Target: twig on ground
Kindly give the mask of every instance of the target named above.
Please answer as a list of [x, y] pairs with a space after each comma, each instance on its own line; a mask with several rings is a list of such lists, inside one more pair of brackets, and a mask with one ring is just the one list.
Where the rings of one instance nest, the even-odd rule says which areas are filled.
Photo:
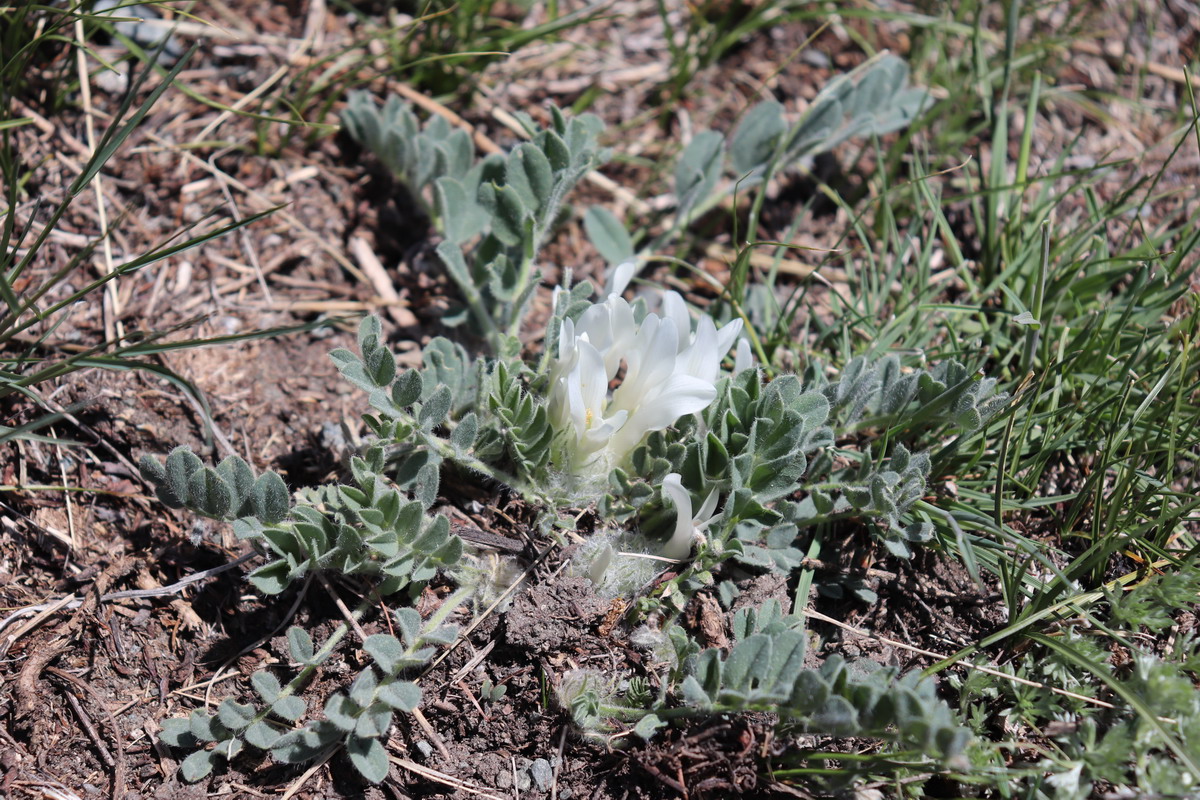
[[[257, 556], [258, 552], [249, 552], [226, 564], [196, 573], [167, 586], [150, 589], [126, 590], [100, 595], [99, 602], [107, 602], [123, 599], [160, 597], [178, 594], [186, 587], [234, 568]], [[20, 609], [0, 621], [0, 631], [20, 618], [37, 613], [37, 618], [11, 634], [0, 649], [0, 653], [7, 651], [11, 644], [34, 627], [51, 614], [64, 608], [77, 609], [86, 601], [71, 594], [57, 600]]]
[[[122, 798], [126, 797], [126, 782], [125, 747], [124, 736], [115, 718], [101, 696], [89, 684], [73, 674], [54, 667], [47, 667], [46, 671], [80, 688], [103, 712], [115, 742], [115, 755], [109, 754], [106, 759], [113, 768], [113, 798]], [[81, 708], [73, 703], [86, 728], [90, 728], [89, 733], [104, 756], [105, 750], [104, 745], [94, 730], [86, 721], [86, 717]], [[70, 702], [73, 695], [67, 694], [67, 698]]]
[[484, 789], [450, 775], [399, 757], [389, 756], [389, 761], [417, 775], [455, 789], [479, 796], [488, 800], [506, 800], [506, 798], [491, 794]]
[[341, 747], [340, 743], [329, 748], [320, 755], [313, 763], [311, 767], [292, 783], [284, 794], [280, 796], [280, 800], [290, 800], [304, 785], [333, 755]]
[[353, 236], [349, 242], [348, 248], [366, 276], [378, 296], [387, 304], [386, 309], [394, 322], [401, 328], [413, 327], [419, 324], [418, 319], [402, 300], [396, 291], [392, 280], [371, 247], [361, 237]]

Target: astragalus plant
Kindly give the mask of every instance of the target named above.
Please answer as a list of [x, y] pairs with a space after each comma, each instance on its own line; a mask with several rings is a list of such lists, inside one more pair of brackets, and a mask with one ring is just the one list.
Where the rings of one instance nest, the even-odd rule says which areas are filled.
[[[339, 348], [330, 355], [343, 377], [367, 396], [368, 449], [350, 462], [349, 484], [304, 492], [289, 506], [278, 478], [255, 476], [237, 459], [210, 469], [185, 450], [143, 467], [166, 503], [227, 521], [270, 560], [250, 574], [258, 589], [272, 595], [306, 575], [352, 579], [364, 597], [355, 617], [381, 600], [403, 606], [440, 570], [464, 587], [426, 623], [405, 607], [396, 612], [403, 639], [367, 637], [362, 644], [374, 663], [308, 722], [294, 696], [331, 643], [317, 653], [295, 629], [297, 675], [284, 687], [271, 675], [254, 678], [259, 703], [222, 705], [215, 716], [200, 712], [167, 728], [171, 744], [217, 743], [184, 761], [192, 780], [249, 744], [290, 763], [344, 745], [363, 776], [377, 782], [387, 771], [380, 742], [396, 711], [410, 711], [420, 698], [402, 674], [452, 637], [441, 624], [471, 590], [471, 570], [458, 570], [464, 548], [435, 504], [457, 498], [442, 490], [444, 474], [481, 482], [485, 490], [517, 492], [538, 511], [540, 533], [561, 538], [589, 507], [597, 530], [577, 549], [569, 569], [593, 580], [597, 593], [630, 601], [630, 621], [643, 624], [633, 639], [654, 652], [658, 692], [647, 691], [649, 675], [596, 677], [585, 674], [558, 675], [562, 705], [589, 732], [613, 732], [621, 722], [646, 739], [674, 718], [758, 710], [776, 713], [782, 726], [832, 734], [882, 737], [916, 747], [929, 759], [954, 759], [965, 738], [929, 684], [882, 669], [867, 675], [833, 660], [816, 669], [805, 666], [803, 620], [775, 610], [741, 615], [732, 651], [703, 650], [675, 620], [692, 597], [727, 575], [800, 569], [807, 530], [840, 519], [863, 520], [892, 552], [904, 558], [931, 535], [931, 524], [912, 510], [925, 491], [930, 459], [898, 442], [879, 450], [842, 448], [861, 425], [916, 418], [937, 408], [944, 426], [977, 429], [1004, 405], [995, 385], [955, 362], [928, 369], [892, 358], [854, 362], [839, 376], [814, 368], [804, 376], [770, 373], [751, 359], [744, 318], [691, 308], [678, 293], [647, 291], [627, 300], [630, 283], [645, 264], [633, 258], [614, 265], [599, 299], [588, 282], [571, 283], [570, 269], [555, 290], [541, 346], [515, 341], [534, 282], [537, 258], [573, 182], [602, 159], [597, 124], [551, 110], [552, 127], [529, 126], [531, 140], [506, 155], [473, 161], [466, 137], [437, 120], [419, 125], [413, 112], [395, 100], [382, 108], [356, 95], [344, 117], [350, 130], [422, 199], [445, 239], [436, 251], [460, 293], [485, 355], [470, 355], [464, 343], [436, 337], [424, 348], [421, 368], [400, 370], [378, 319], [368, 317], [359, 328], [357, 352]], [[795, 136], [768, 125], [778, 142], [759, 149], [768, 162], [792, 153]], [[865, 116], [850, 88], [836, 96]]]

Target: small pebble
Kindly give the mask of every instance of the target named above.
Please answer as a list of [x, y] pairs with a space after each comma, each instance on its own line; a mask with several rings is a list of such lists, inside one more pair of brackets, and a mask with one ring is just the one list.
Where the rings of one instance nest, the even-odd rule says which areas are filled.
[[538, 758], [531, 763], [530, 770], [533, 780], [539, 791], [548, 791], [553, 779], [553, 769], [550, 763], [546, 759]]

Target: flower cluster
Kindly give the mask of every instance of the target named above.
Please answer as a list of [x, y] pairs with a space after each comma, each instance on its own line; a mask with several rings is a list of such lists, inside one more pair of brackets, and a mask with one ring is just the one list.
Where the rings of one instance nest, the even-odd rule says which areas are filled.
[[[710, 317], [701, 315], [694, 332], [684, 299], [673, 291], [664, 294], [660, 313], [648, 313], [638, 325], [632, 308], [620, 295], [632, 277], [635, 265], [630, 261], [615, 268], [605, 301], [589, 306], [576, 322], [565, 318], [560, 332], [558, 354], [550, 369], [550, 413], [552, 423], [565, 437], [569, 463], [564, 466], [574, 475], [606, 475], [610, 468], [621, 465], [648, 433], [666, 428], [685, 415], [700, 412], [714, 400], [721, 361], [741, 332], [742, 320], [735, 320], [718, 329]], [[625, 365], [621, 383], [610, 395], [609, 386]]]

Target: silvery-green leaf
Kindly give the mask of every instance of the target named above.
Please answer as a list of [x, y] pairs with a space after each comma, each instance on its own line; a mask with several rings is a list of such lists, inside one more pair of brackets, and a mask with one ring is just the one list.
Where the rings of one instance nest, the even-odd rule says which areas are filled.
[[394, 356], [386, 346], [380, 346], [372, 349], [364, 359], [364, 369], [376, 387], [388, 387], [395, 376], [396, 365]]
[[318, 756], [343, 734], [335, 725], [325, 722], [308, 725], [304, 727], [284, 734], [277, 739], [271, 750], [272, 756], [279, 762], [292, 764], [310, 761]]
[[377, 695], [378, 699], [394, 709], [405, 712], [410, 712], [419, 706], [421, 699], [421, 690], [417, 685], [409, 681], [396, 680], [391, 682], [382, 684], [379, 688]]
[[[514, 149], [509, 155], [506, 161], [505, 183], [519, 194], [524, 208], [536, 214], [544, 209], [553, 189], [554, 179], [552, 166], [546, 155], [532, 143], [523, 143]], [[499, 202], [503, 203], [502, 199], [498, 198]]]
[[645, 741], [649, 741], [657, 731], [666, 726], [667, 723], [662, 720], [656, 715], [651, 713], [641, 718], [634, 727], [634, 734]]
[[231, 731], [238, 731], [248, 726], [253, 720], [257, 713], [256, 709], [252, 705], [239, 703], [230, 698], [225, 698], [218, 707], [218, 717], [223, 725]]
[[478, 433], [479, 424], [476, 416], [472, 411], [461, 419], [451, 434], [450, 441], [456, 452], [461, 455], [466, 455], [474, 444]]
[[460, 181], [450, 177], [442, 177], [436, 181], [435, 190], [443, 233], [449, 241], [461, 245], [482, 232], [486, 226], [488, 216], [469, 195]]
[[589, 239], [603, 258], [611, 265], [618, 264], [633, 258], [635, 253], [633, 244], [623, 224], [607, 209], [601, 206], [591, 206], [584, 217], [584, 227]]
[[388, 760], [386, 751], [376, 738], [351, 738], [347, 745], [347, 752], [353, 765], [365, 779], [373, 783], [381, 783], [388, 775]]
[[187, 718], [167, 718], [161, 721], [161, 730], [158, 737], [160, 741], [172, 747], [184, 748], [197, 746], [198, 741], [191, 731], [191, 721]]
[[304, 714], [307, 708], [307, 704], [302, 698], [291, 695], [280, 697], [273, 702], [271, 708], [271, 712], [286, 720], [294, 722], [300, 719]]
[[388, 634], [375, 634], [368, 637], [363, 643], [363, 648], [375, 661], [386, 675], [395, 674], [397, 664], [404, 655], [405, 649], [399, 640]]
[[694, 676], [688, 675], [684, 680], [681, 687], [682, 696], [686, 704], [700, 708], [706, 708], [711, 706], [712, 702], [709, 696]]
[[570, 165], [571, 155], [567, 145], [556, 131], [548, 130], [539, 134], [536, 141], [544, 153], [552, 169], [557, 172], [567, 169]]
[[289, 566], [285, 560], [280, 559], [272, 562], [251, 572], [248, 577], [253, 586], [261, 592], [267, 595], [273, 595], [281, 593], [287, 586], [289, 582], [287, 578], [289, 570]]
[[252, 495], [254, 480], [253, 472], [247, 463], [238, 456], [230, 456], [219, 463], [216, 470], [225, 482], [231, 493], [231, 508], [236, 516], [245, 516], [253, 513], [248, 501]]
[[343, 348], [337, 348], [330, 352], [330, 357], [334, 362], [341, 375], [357, 387], [369, 392], [376, 388], [375, 383], [367, 374], [362, 361], [355, 353]]
[[215, 755], [212, 751], [204, 750], [199, 750], [187, 757], [180, 765], [180, 775], [186, 781], [192, 783], [199, 781], [211, 773]]
[[189, 497], [189, 480], [195, 472], [203, 467], [203, 462], [185, 446], [175, 448], [168, 456], [165, 464], [166, 485], [171, 496], [179, 499], [180, 503], [186, 503]]
[[290, 504], [288, 490], [282, 479], [277, 473], [269, 471], [263, 473], [255, 482], [252, 493], [252, 501], [255, 515], [264, 522], [271, 524], [279, 522], [287, 516]]
[[347, 732], [353, 731], [358, 715], [362, 709], [343, 693], [333, 693], [327, 700], [324, 709], [325, 718], [340, 730]]
[[517, 190], [509, 186], [500, 186], [494, 188], [495, 204], [492, 220], [492, 233], [503, 244], [511, 247], [520, 244], [526, 235], [527, 221], [531, 219], [530, 213]]
[[364, 738], [381, 736], [385, 734], [391, 726], [393, 715], [389, 709], [384, 708], [379, 704], [374, 704], [371, 708], [359, 716], [354, 730], [351, 735], [356, 738]]
[[779, 139], [787, 127], [783, 117], [783, 106], [776, 101], [770, 100], [758, 104], [745, 115], [734, 134], [730, 146], [730, 155], [733, 169], [739, 178], [754, 170], [764, 168], [774, 154]]
[[397, 609], [394, 615], [397, 625], [400, 629], [403, 640], [409, 647], [415, 646], [420, 640], [420, 633], [423, 622], [419, 613], [415, 609], [406, 606]]
[[392, 386], [392, 400], [398, 407], [406, 408], [419, 400], [422, 392], [422, 385], [421, 373], [414, 369], [409, 369], [400, 375]]
[[835, 98], [827, 96], [817, 99], [797, 125], [789, 134], [789, 140], [787, 148], [788, 158], [792, 160], [826, 149], [827, 142], [831, 141], [843, 118], [842, 104]]
[[232, 493], [216, 470], [203, 466], [201, 469], [193, 473], [188, 482], [188, 493], [189, 507], [202, 515], [217, 519], [223, 518], [230, 509], [232, 502]]
[[[264, 702], [269, 704], [275, 701], [281, 690], [281, 685], [277, 678], [272, 674], [264, 670], [259, 670], [251, 675], [250, 680], [252, 686]], [[300, 630], [294, 627], [290, 630]]]
[[810, 729], [837, 736], [851, 736], [859, 732], [859, 728], [856, 710], [846, 698], [835, 695], [829, 698], [824, 707], [813, 716]]
[[246, 742], [261, 750], [269, 750], [276, 744], [279, 738], [279, 733], [266, 722], [261, 720], [252, 724], [242, 733]]
[[217, 741], [224, 738], [228, 732], [214, 715], [205, 712], [198, 709], [192, 712], [188, 719], [190, 731], [193, 737], [201, 741], [208, 742]]
[[761, 680], [766, 677], [770, 667], [773, 642], [772, 638], [761, 634], [756, 634], [740, 642], [734, 647], [724, 665], [723, 678], [723, 686], [741, 690], [749, 689], [752, 681]]
[[681, 155], [676, 167], [675, 181], [678, 204], [677, 216], [685, 223], [691, 209], [705, 196], [714, 190], [722, 170], [724, 158], [724, 137], [713, 131], [702, 131], [693, 138]]
[[156, 458], [150, 455], [144, 455], [139, 462], [139, 471], [143, 479], [157, 486], [163, 485], [167, 483], [167, 475], [166, 470], [162, 463]]
[[349, 693], [350, 700], [362, 709], [371, 706], [378, 683], [375, 671], [368, 667], [360, 673], [350, 686]]
[[441, 424], [445, 421], [450, 411], [452, 400], [452, 396], [449, 387], [443, 385], [438, 387], [430, 397], [424, 402], [418, 416], [418, 422], [422, 428], [428, 430]]

